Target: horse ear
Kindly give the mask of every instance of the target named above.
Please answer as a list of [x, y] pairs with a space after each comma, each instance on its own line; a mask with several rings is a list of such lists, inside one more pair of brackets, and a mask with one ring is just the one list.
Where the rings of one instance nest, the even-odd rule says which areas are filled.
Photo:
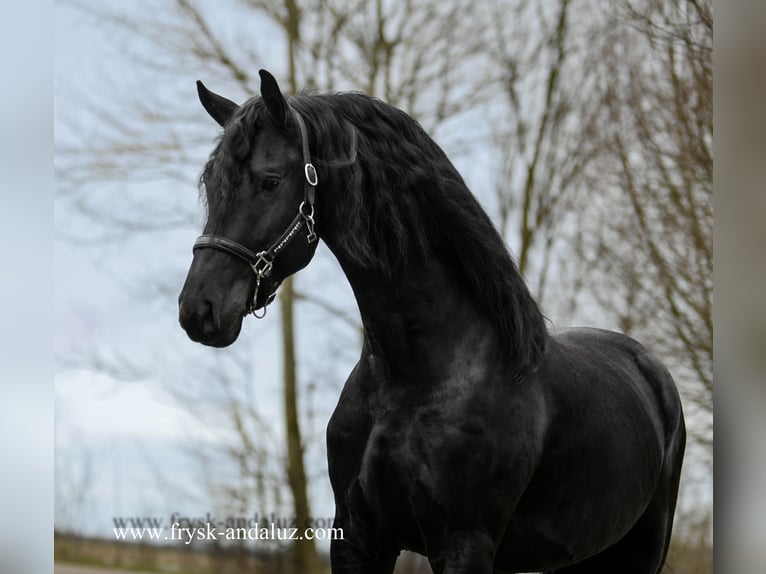
[[196, 84], [199, 98], [202, 105], [209, 114], [217, 123], [223, 127], [239, 106], [232, 101], [224, 97], [214, 93], [207, 89], [201, 81], [197, 81]]
[[283, 126], [286, 124], [287, 110], [287, 103], [280, 89], [276, 80], [268, 71], [261, 69], [259, 73], [261, 80], [261, 94], [268, 111], [278, 126]]

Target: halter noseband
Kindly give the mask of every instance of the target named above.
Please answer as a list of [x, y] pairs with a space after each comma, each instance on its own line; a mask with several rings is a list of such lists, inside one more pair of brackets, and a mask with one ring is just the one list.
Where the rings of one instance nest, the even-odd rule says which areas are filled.
[[307, 133], [304, 121], [299, 112], [292, 105], [290, 109], [299, 127], [304, 165], [304, 197], [298, 209], [298, 213], [285, 231], [268, 249], [255, 253], [243, 245], [224, 237], [210, 234], [205, 234], [197, 238], [193, 247], [193, 251], [203, 248], [217, 249], [242, 260], [250, 266], [256, 277], [256, 284], [251, 304], [249, 310], [257, 319], [265, 316], [268, 305], [272, 303], [276, 294], [271, 294], [264, 305], [262, 314], [258, 315], [256, 311], [257, 298], [262, 280], [270, 275], [274, 260], [298, 234], [303, 227], [307, 228], [307, 243], [313, 243], [317, 238], [315, 231], [314, 210], [316, 187], [318, 183], [317, 171], [311, 161]]

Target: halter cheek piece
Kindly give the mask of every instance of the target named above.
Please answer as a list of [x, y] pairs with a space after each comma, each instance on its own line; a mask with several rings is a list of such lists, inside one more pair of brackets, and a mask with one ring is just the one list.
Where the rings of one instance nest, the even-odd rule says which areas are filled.
[[198, 237], [194, 244], [193, 251], [204, 248], [218, 249], [241, 260], [250, 266], [256, 277], [256, 284], [249, 310], [257, 319], [265, 316], [268, 305], [272, 303], [275, 297], [275, 293], [271, 294], [264, 305], [262, 314], [258, 315], [256, 311], [257, 300], [262, 280], [270, 275], [275, 259], [299, 233], [305, 225], [307, 232], [307, 243], [313, 243], [317, 238], [315, 231], [314, 211], [316, 188], [318, 181], [317, 172], [311, 160], [306, 128], [302, 117], [295, 108], [290, 107], [299, 127], [304, 165], [304, 197], [298, 209], [298, 213], [285, 231], [268, 249], [255, 253], [243, 245], [221, 236], [206, 234]]

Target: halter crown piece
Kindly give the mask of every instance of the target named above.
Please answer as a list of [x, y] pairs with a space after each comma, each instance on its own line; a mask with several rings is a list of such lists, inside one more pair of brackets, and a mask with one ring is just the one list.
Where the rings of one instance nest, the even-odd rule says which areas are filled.
[[314, 219], [316, 187], [318, 183], [318, 177], [316, 169], [311, 161], [307, 132], [303, 118], [295, 108], [290, 106], [291, 111], [299, 127], [304, 165], [304, 197], [298, 208], [298, 213], [283, 233], [268, 249], [255, 253], [243, 245], [224, 237], [210, 234], [205, 234], [197, 238], [193, 247], [193, 251], [203, 248], [217, 249], [235, 257], [247, 263], [256, 275], [256, 284], [249, 310], [256, 318], [263, 318], [266, 314], [267, 306], [272, 303], [275, 297], [275, 293], [271, 294], [264, 305], [262, 314], [258, 315], [256, 309], [257, 299], [262, 280], [270, 275], [275, 258], [298, 234], [301, 229], [305, 226], [307, 230], [307, 243], [313, 243], [317, 238]]

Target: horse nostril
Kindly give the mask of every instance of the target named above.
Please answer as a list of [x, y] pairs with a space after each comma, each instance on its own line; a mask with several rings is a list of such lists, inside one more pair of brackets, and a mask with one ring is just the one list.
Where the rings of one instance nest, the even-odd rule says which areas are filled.
[[200, 323], [203, 333], [208, 334], [214, 333], [217, 329], [217, 323], [213, 305], [211, 301], [206, 299], [202, 302], [200, 316]]
[[218, 322], [215, 311], [215, 307], [210, 299], [204, 299], [195, 304], [185, 300], [179, 302], [179, 320], [182, 326], [193, 339], [197, 339], [207, 337], [218, 331]]

